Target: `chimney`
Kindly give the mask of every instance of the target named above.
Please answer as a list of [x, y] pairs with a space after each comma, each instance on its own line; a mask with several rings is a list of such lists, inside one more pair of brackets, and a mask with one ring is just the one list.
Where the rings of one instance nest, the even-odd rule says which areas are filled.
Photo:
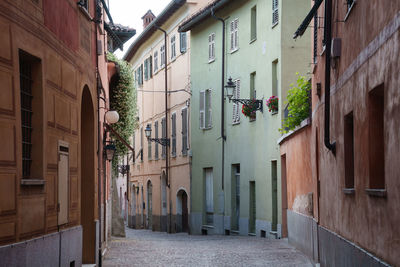
[[144, 16], [142, 17], [143, 23], [143, 29], [145, 29], [156, 17], [152, 12], [151, 10], [148, 10]]

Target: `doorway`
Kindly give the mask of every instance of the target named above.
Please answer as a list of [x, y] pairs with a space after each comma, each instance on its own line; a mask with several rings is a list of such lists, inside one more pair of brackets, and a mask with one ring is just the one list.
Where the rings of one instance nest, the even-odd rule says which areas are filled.
[[282, 202], [282, 237], [286, 237], [288, 236], [287, 223], [287, 210], [288, 206], [287, 201], [287, 181], [286, 162], [286, 154], [285, 154], [281, 156], [281, 182]]
[[278, 161], [274, 160], [272, 161], [271, 162], [271, 171], [272, 195], [272, 224], [271, 228], [272, 232], [277, 232], [278, 214], [278, 210], [277, 191], [277, 162]]
[[234, 231], [239, 231], [240, 205], [240, 165], [238, 164], [236, 165], [232, 165], [232, 192], [232, 199], [231, 197], [232, 202], [231, 203], [232, 209], [231, 230]]
[[179, 232], [188, 232], [189, 228], [188, 219], [188, 198], [187, 193], [182, 188], [177, 194], [177, 202], [176, 231]]
[[150, 180], [149, 180], [147, 184], [147, 227], [148, 229], [152, 229], [152, 184]]
[[81, 158], [81, 195], [81, 200], [80, 204], [81, 208], [81, 222], [83, 230], [82, 262], [86, 264], [92, 264], [96, 262], [95, 255], [96, 250], [95, 245], [96, 232], [94, 212], [95, 208], [95, 142], [96, 138], [95, 133], [93, 104], [89, 88], [85, 86], [82, 93], [81, 112], [81, 152], [80, 150]]
[[256, 223], [256, 196], [255, 185], [255, 181], [250, 181], [250, 206], [249, 213], [250, 211], [249, 222], [249, 233], [255, 234]]

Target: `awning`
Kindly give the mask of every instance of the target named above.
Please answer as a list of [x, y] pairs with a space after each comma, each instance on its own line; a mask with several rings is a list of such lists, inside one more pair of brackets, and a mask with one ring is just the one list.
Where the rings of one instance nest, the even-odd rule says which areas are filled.
[[300, 36], [302, 36], [313, 18], [317, 11], [323, 0], [315, 0], [314, 6], [312, 8], [304, 20], [296, 31], [293, 36], [293, 39], [295, 39]]

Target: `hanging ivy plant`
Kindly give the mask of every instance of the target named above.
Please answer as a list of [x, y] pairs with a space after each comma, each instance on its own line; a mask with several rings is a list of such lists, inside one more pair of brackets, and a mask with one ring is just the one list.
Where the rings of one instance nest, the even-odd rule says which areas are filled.
[[309, 80], [304, 76], [300, 76], [299, 73], [295, 73], [298, 76], [297, 81], [297, 86], [291, 84], [291, 87], [288, 92], [287, 99], [286, 103], [288, 104], [288, 116], [284, 119], [283, 124], [283, 128], [279, 129], [281, 133], [286, 133], [291, 130], [292, 130], [297, 126], [305, 119], [309, 116], [310, 108], [310, 95], [311, 85]]
[[[119, 116], [119, 121], [112, 125], [113, 129], [118, 132], [121, 137], [128, 142], [134, 130], [137, 126], [137, 122], [136, 117], [137, 117], [136, 98], [136, 89], [134, 85], [133, 71], [131, 65], [127, 62], [117, 58], [113, 53], [108, 53], [107, 56], [108, 60], [116, 63], [119, 68], [119, 76], [117, 81], [110, 86], [110, 109], [118, 112]], [[121, 141], [114, 137], [116, 148], [117, 148], [116, 155], [113, 160], [113, 170], [114, 174], [118, 172], [117, 168], [118, 162], [118, 155], [121, 156], [127, 153], [128, 149]]]

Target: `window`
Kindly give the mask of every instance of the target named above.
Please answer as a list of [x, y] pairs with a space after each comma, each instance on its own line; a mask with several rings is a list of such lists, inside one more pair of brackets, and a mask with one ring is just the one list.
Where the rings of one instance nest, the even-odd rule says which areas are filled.
[[252, 41], [256, 39], [257, 37], [257, 9], [255, 5], [251, 10], [251, 32], [250, 41]]
[[160, 66], [161, 68], [165, 66], [165, 45], [162, 45], [160, 49], [160, 54], [161, 60], [160, 58], [161, 63]]
[[230, 42], [231, 40], [230, 49], [232, 53], [238, 49], [238, 19], [234, 19], [236, 20], [231, 21], [230, 26]]
[[348, 113], [344, 118], [344, 150], [345, 172], [345, 188], [348, 189], [353, 189], [354, 187], [354, 125], [353, 112]]
[[148, 75], [149, 79], [152, 78], [153, 70], [153, 65], [152, 67], [153, 63], [152, 62], [153, 60], [151, 55], [148, 59]]
[[278, 72], [277, 74], [278, 68], [278, 59], [276, 59], [276, 60], [272, 62], [272, 95], [274, 96], [278, 96]]
[[149, 68], [148, 60], [147, 58], [144, 62], [144, 79], [146, 82], [149, 78], [148, 74]]
[[368, 134], [369, 156], [369, 189], [385, 189], [385, 167], [384, 169], [385, 161], [385, 157], [384, 126], [384, 86], [383, 84], [371, 90], [368, 94], [368, 104], [369, 130]]
[[[166, 121], [165, 117], [163, 118], [162, 119], [161, 123], [162, 129], [162, 138], [166, 138]], [[162, 158], [165, 159], [166, 157], [166, 146], [162, 146]]]
[[172, 141], [171, 148], [171, 154], [174, 158], [176, 155], [176, 113], [173, 113], [171, 117], [171, 143]]
[[187, 33], [185, 32], [181, 32], [180, 35], [180, 51], [181, 53], [185, 53], [187, 50]]
[[188, 145], [188, 112], [187, 114], [188, 109], [187, 108], [183, 108], [181, 113], [182, 119], [182, 155], [187, 155]]
[[136, 78], [138, 86], [144, 85], [143, 84], [143, 64], [141, 64], [139, 68], [138, 68], [136, 72], [137, 74], [137, 80]]
[[209, 56], [209, 62], [211, 62], [215, 60], [215, 33], [211, 33], [213, 34], [210, 34], [208, 38], [209, 38], [208, 40]]
[[278, 0], [272, 0], [272, 24], [273, 26], [277, 24], [278, 24], [279, 19], [278, 4]]
[[174, 34], [171, 38], [171, 59], [175, 59], [176, 55], [176, 41], [175, 43], [176, 38]]
[[200, 93], [200, 129], [208, 129], [212, 127], [212, 119], [211, 100], [211, 89], [206, 89], [208, 90], [202, 91]]
[[154, 54], [154, 74], [158, 69], [158, 51], [155, 51]]
[[[236, 124], [240, 123], [240, 114], [239, 103], [233, 103], [232, 121], [232, 124]], [[240, 99], [240, 80], [238, 79], [236, 80], [235, 81], [235, 88], [233, 94], [233, 98], [238, 99]]]
[[41, 60], [21, 50], [19, 52], [20, 82], [21, 119], [22, 151], [22, 178], [25, 179], [30, 178], [43, 179], [43, 170], [42, 165], [43, 157], [43, 151], [42, 130], [40, 129], [42, 126], [43, 105], [42, 103], [43, 99], [42, 86], [41, 82], [42, 78], [41, 69]]
[[206, 168], [208, 169], [204, 169], [205, 175], [205, 194], [206, 214], [206, 223], [212, 225], [213, 223], [213, 210], [214, 212], [213, 205], [213, 172], [212, 168]]
[[[155, 149], [154, 156], [157, 161], [159, 158], [159, 153], [158, 144], [159, 143], [155, 142]], [[159, 137], [158, 134], [158, 122], [157, 120], [154, 124], [155, 132], [155, 138], [157, 139]]]

